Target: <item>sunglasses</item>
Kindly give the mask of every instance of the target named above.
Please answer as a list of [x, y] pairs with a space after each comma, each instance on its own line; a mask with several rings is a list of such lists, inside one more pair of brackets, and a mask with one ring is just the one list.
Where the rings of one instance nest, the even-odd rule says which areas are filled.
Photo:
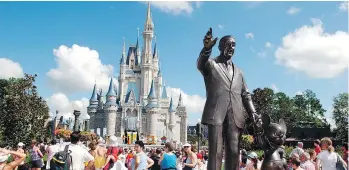
[[189, 146], [184, 146], [184, 148], [189, 148]]

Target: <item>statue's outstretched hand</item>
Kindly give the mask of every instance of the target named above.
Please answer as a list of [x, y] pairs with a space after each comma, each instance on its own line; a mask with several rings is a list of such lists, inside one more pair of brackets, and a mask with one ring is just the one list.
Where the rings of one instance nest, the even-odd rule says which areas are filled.
[[210, 28], [209, 31], [208, 30], [205, 36], [203, 41], [204, 45], [204, 48], [208, 51], [212, 49], [212, 48], [216, 43], [217, 39], [218, 40], [217, 36], [214, 40], [212, 37], [213, 37], [212, 34], [212, 28]]

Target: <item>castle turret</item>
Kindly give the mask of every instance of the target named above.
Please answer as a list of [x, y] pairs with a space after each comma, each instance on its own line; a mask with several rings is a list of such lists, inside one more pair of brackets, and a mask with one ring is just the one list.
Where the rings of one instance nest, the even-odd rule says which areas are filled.
[[113, 78], [111, 78], [110, 82], [109, 89], [106, 95], [106, 101], [105, 105], [104, 110], [107, 115], [107, 121], [106, 119], [107, 125], [107, 134], [110, 135], [115, 135], [116, 117], [117, 116], [116, 114], [118, 107], [117, 108], [116, 98], [117, 96], [115, 91], [113, 82]]
[[119, 90], [118, 97], [120, 102], [123, 101], [125, 93], [124, 88], [125, 83], [126, 69], [127, 68], [126, 61], [126, 49], [125, 38], [122, 40], [124, 41], [123, 44], [122, 54], [120, 62], [120, 76], [118, 77], [119, 83]]
[[187, 120], [188, 118], [186, 108], [183, 103], [183, 100], [182, 93], [180, 93], [178, 104], [176, 112], [179, 117], [181, 121], [179, 122], [181, 122], [180, 129], [180, 134], [183, 134], [180, 136], [180, 140], [182, 143], [186, 143], [187, 141]]
[[148, 131], [149, 136], [155, 136], [156, 134], [156, 128], [157, 116], [158, 108], [159, 108], [155, 92], [154, 85], [154, 81], [152, 81], [151, 86], [148, 97], [148, 102], [146, 106], [147, 115], [148, 119], [151, 122], [147, 122], [149, 123], [149, 133]]
[[95, 83], [93, 90], [92, 95], [90, 99], [88, 109], [87, 107], [87, 112], [90, 117], [91, 122], [95, 122], [95, 115], [97, 111], [98, 105], [97, 90], [96, 84]]
[[150, 88], [150, 85], [153, 80], [153, 73], [152, 58], [153, 60], [152, 53], [152, 40], [154, 35], [153, 28], [154, 30], [154, 25], [152, 21], [150, 7], [150, 2], [148, 2], [148, 6], [146, 20], [144, 29], [143, 34], [144, 45], [142, 57], [141, 63], [142, 61], [141, 68], [141, 97], [143, 100], [146, 99], [148, 93]]

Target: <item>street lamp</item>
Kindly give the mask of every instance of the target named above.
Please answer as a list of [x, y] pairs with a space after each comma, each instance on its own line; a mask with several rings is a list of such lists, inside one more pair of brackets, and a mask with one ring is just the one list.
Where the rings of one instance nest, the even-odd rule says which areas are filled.
[[201, 121], [199, 118], [196, 126], [196, 130], [198, 142], [198, 153], [200, 149], [200, 145], [201, 139], [200, 141], [201, 135]]

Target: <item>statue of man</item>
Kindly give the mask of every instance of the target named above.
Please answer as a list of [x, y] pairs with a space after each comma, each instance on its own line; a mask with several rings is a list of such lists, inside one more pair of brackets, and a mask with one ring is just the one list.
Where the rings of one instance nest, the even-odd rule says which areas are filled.
[[[222, 165], [223, 149], [223, 142], [224, 140], [225, 156], [225, 169], [230, 170], [239, 170], [239, 146], [242, 129], [244, 126], [246, 117], [251, 118], [253, 121], [255, 132], [262, 132], [262, 122], [260, 117], [255, 111], [250, 94], [245, 83], [242, 71], [233, 64], [231, 59], [235, 50], [235, 39], [230, 35], [222, 37], [219, 43], [219, 47], [220, 55], [215, 58], [209, 58], [211, 54], [212, 48], [215, 45], [218, 38], [212, 39], [212, 27], [206, 34], [203, 41], [204, 45], [197, 62], [197, 68], [203, 75], [206, 88], [206, 92], [207, 98], [204, 109], [201, 122], [208, 126], [208, 130], [209, 156], [207, 169], [212, 170], [220, 170]], [[246, 109], [248, 115], [244, 114]]]

